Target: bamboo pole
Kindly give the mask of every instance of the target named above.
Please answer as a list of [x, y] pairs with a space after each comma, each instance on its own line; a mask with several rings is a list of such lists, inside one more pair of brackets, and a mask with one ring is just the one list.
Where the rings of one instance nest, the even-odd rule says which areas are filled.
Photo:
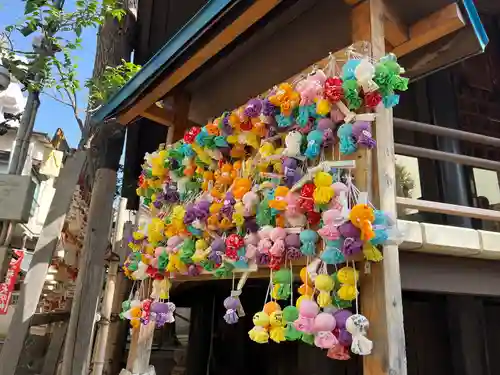
[[119, 203], [118, 211], [112, 245], [113, 253], [117, 254], [117, 257], [112, 257], [108, 271], [104, 296], [101, 307], [101, 318], [98, 323], [100, 327], [97, 333], [96, 344], [94, 350], [94, 356], [92, 370], [92, 375], [102, 375], [104, 369], [106, 350], [109, 334], [111, 312], [116, 289], [117, 278], [120, 262], [124, 255], [124, 250], [122, 244], [124, 223], [125, 219], [127, 199], [122, 197]]

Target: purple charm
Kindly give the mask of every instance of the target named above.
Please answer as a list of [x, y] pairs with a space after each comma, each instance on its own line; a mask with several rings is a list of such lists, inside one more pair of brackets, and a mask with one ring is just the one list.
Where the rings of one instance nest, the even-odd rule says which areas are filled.
[[164, 190], [164, 198], [166, 202], [170, 203], [174, 203], [178, 202], [180, 198], [179, 194], [176, 189], [172, 188], [171, 186], [167, 186]]
[[200, 273], [199, 268], [195, 265], [191, 264], [188, 268], [188, 275], [191, 276], [198, 276]]
[[263, 108], [263, 104], [261, 100], [257, 98], [252, 98], [254, 99], [249, 100], [244, 110], [244, 114], [245, 116], [250, 118], [254, 118], [258, 117], [261, 113]]
[[372, 149], [376, 146], [376, 141], [372, 138], [371, 126], [370, 122], [364, 121], [356, 121], [352, 126], [352, 134], [355, 139], [358, 145], [361, 145], [367, 148]]
[[259, 253], [257, 254], [257, 258], [256, 260], [259, 265], [265, 265], [269, 264], [270, 260], [270, 259], [269, 255], [263, 253]]
[[225, 314], [223, 318], [227, 324], [235, 324], [237, 323], [239, 318], [237, 314], [236, 310], [228, 309]]
[[348, 221], [338, 227], [339, 233], [344, 237], [358, 237], [358, 239], [361, 235], [360, 229], [356, 227], [349, 221]]
[[240, 305], [240, 303], [239, 299], [231, 296], [225, 299], [223, 303], [227, 311], [226, 312], [224, 316], [224, 320], [225, 320], [227, 324], [233, 324], [237, 323], [239, 318], [236, 311]]
[[295, 260], [300, 259], [303, 255], [299, 248], [293, 247], [288, 247], [286, 250], [286, 258], [290, 260]]
[[224, 307], [228, 310], [233, 309], [231, 310], [236, 310], [238, 307], [240, 303], [238, 299], [234, 297], [230, 296], [225, 299], [223, 303]]
[[154, 302], [151, 305], [151, 309], [149, 310], [153, 313], [166, 313], [168, 312], [168, 308], [167, 303], [161, 302]]
[[297, 168], [298, 168], [298, 164], [295, 158], [285, 157], [282, 163], [282, 164], [284, 172], [286, 185], [290, 188], [297, 182], [301, 179], [302, 176], [300, 172]]
[[332, 129], [326, 129], [325, 131], [324, 129], [323, 135], [322, 146], [325, 147], [332, 145], [334, 142], [334, 134]]
[[289, 233], [285, 238], [285, 245], [287, 249], [290, 248], [300, 248], [301, 244], [300, 238], [299, 234], [293, 233]]
[[357, 254], [361, 252], [362, 250], [363, 245], [363, 241], [362, 240], [358, 238], [349, 237], [345, 239], [343, 244], [341, 250], [344, 255], [349, 256]]
[[328, 118], [323, 118], [318, 121], [317, 129], [320, 130], [324, 131], [328, 129], [332, 130], [334, 127], [335, 126], [332, 120]]
[[158, 194], [154, 203], [153, 204], [155, 208], [160, 209], [162, 207], [163, 203], [163, 201], [162, 203], [164, 197], [162, 193]]
[[216, 264], [221, 264], [222, 262], [222, 252], [212, 250], [208, 255], [208, 260], [209, 260]]
[[233, 133], [233, 129], [230, 124], [229, 121], [229, 116], [227, 115], [223, 118], [222, 123], [221, 130], [224, 135], [230, 135]]
[[349, 347], [352, 343], [352, 335], [345, 329], [339, 329], [339, 335], [338, 339], [339, 343], [343, 346]]
[[210, 202], [206, 201], [199, 201], [194, 207], [194, 211], [197, 219], [203, 222], [205, 222], [209, 216], [209, 212]]
[[276, 107], [267, 99], [266, 99], [262, 101], [262, 114], [269, 117], [274, 115], [276, 110]]
[[258, 232], [259, 228], [254, 217], [245, 217], [245, 221], [244, 223], [245, 229], [247, 232], [254, 233]]
[[336, 321], [336, 327], [340, 329], [345, 329], [346, 325], [346, 320], [352, 315], [353, 315], [351, 311], [344, 309], [340, 309], [342, 310], [337, 310], [333, 315]]
[[186, 206], [186, 210], [185, 215], [183, 220], [184, 222], [184, 224], [189, 225], [193, 223], [196, 218], [196, 212], [195, 208], [193, 204], [190, 204]]
[[155, 316], [156, 327], [160, 328], [164, 326], [167, 322], [168, 315], [164, 313], [153, 313]]

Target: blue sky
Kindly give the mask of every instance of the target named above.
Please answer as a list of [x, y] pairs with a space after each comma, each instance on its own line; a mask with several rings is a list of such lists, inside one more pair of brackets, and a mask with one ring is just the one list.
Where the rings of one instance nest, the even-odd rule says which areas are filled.
[[[64, 131], [69, 144], [73, 147], [77, 146], [81, 134], [79, 130], [70, 108], [65, 105], [60, 103], [45, 95], [41, 95], [41, 106], [38, 113], [35, 124], [35, 130], [48, 133], [50, 137], [54, 134], [57, 128], [61, 127]], [[83, 83], [92, 76], [96, 44], [96, 29], [85, 29], [82, 35], [83, 42], [81, 50], [77, 50], [74, 54], [77, 58], [78, 70], [78, 79]], [[20, 0], [0, 0], [0, 29], [4, 29], [5, 26], [15, 23], [23, 19], [24, 5], [25, 3]], [[24, 38], [21, 34], [16, 34], [13, 41], [16, 49], [23, 50], [31, 50], [32, 35]], [[87, 91], [85, 88], [79, 95], [79, 106], [84, 109], [86, 108], [87, 96]], [[66, 0], [66, 7], [71, 8], [76, 0]], [[82, 112], [80, 117], [85, 118], [85, 114]]]

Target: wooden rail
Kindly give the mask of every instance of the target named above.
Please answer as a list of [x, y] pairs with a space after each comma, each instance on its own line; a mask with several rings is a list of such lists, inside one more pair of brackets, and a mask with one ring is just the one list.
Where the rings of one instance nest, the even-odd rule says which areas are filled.
[[398, 206], [406, 208], [417, 209], [424, 212], [430, 212], [465, 217], [500, 222], [500, 211], [463, 206], [432, 201], [420, 200], [408, 198], [397, 197], [396, 202]]
[[394, 151], [399, 154], [416, 157], [432, 159], [456, 163], [489, 170], [500, 171], [500, 162], [490, 160], [486, 159], [451, 153], [447, 152], [423, 148], [414, 146], [400, 144], [394, 143]]
[[450, 128], [443, 127], [405, 119], [394, 118], [394, 126], [397, 128], [413, 131], [422, 132], [439, 136], [448, 137], [460, 140], [467, 141], [474, 143], [497, 147], [500, 147], [500, 138], [497, 138], [483, 135]]

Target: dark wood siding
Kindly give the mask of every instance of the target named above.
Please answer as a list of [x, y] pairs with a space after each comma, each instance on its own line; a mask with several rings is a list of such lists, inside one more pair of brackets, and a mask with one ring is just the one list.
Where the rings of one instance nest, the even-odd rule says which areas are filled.
[[[138, 14], [138, 26], [137, 45], [134, 55], [134, 62], [141, 65], [145, 64], [166, 42], [206, 4], [209, 0], [140, 0]], [[128, 126], [125, 156], [125, 164], [123, 180], [122, 195], [128, 198], [128, 209], [137, 209], [139, 201], [136, 193], [137, 179], [141, 171], [144, 154], [156, 150], [159, 144], [165, 141], [167, 136], [167, 127], [159, 125], [147, 119], [141, 119]]]

